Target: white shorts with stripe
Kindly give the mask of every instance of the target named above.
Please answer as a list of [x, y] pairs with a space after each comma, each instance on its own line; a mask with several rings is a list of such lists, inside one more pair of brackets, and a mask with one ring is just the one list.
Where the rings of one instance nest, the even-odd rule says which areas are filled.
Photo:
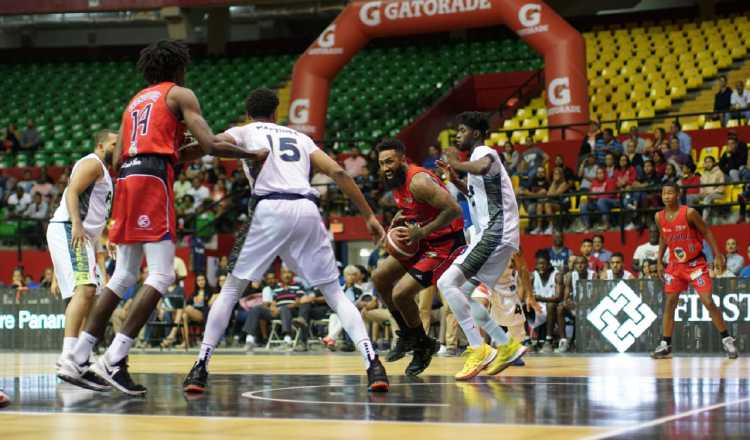
[[74, 250], [71, 245], [71, 234], [72, 224], [65, 222], [50, 222], [47, 229], [47, 239], [48, 247], [53, 264], [55, 274], [63, 299], [67, 299], [72, 297], [77, 286], [84, 285], [95, 285], [98, 291], [100, 284], [100, 279], [97, 268], [94, 244], [91, 239], [85, 241], [84, 246]]
[[244, 280], [259, 281], [268, 270], [278, 256], [287, 267], [305, 280], [309, 285], [317, 286], [338, 280], [338, 273], [334, 254], [329, 237], [315, 203], [307, 199], [285, 200], [266, 199], [258, 202], [251, 217], [249, 228], [244, 233], [240, 233], [230, 258], [230, 268], [233, 276]]

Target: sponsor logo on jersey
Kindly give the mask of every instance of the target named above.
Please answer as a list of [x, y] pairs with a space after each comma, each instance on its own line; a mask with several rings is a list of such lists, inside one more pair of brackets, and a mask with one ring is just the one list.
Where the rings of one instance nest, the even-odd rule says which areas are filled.
[[549, 31], [549, 27], [547, 24], [541, 25], [542, 16], [541, 12], [542, 8], [541, 4], [533, 3], [524, 4], [519, 10], [518, 15], [519, 22], [524, 27], [516, 32], [521, 37]]
[[472, 12], [480, 10], [487, 10], [492, 8], [491, 0], [410, 0], [401, 2], [381, 1], [373, 1], [363, 4], [359, 12], [359, 16], [362, 23], [368, 26], [379, 26], [384, 20], [392, 21], [431, 16]]
[[581, 107], [577, 105], [571, 105], [572, 99], [570, 89], [570, 81], [569, 77], [558, 77], [550, 81], [547, 88], [547, 94], [550, 107], [548, 111], [549, 116], [568, 113], [581, 113]]
[[150, 218], [149, 216], [144, 214], [145, 215], [140, 215], [137, 220], [137, 224], [139, 228], [143, 229], [147, 229], [150, 228], [151, 224]]
[[[620, 352], [624, 352], [634, 344], [637, 338], [643, 334], [653, 323], [656, 319], [656, 315], [626, 283], [620, 281], [598, 304], [587, 316], [587, 320]], [[621, 322], [616, 318], [623, 311], [627, 317], [625, 321]]]

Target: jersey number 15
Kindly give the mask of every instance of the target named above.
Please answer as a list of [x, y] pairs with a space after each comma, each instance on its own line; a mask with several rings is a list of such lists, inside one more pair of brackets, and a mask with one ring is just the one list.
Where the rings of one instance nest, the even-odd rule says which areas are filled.
[[[295, 138], [281, 137], [283, 138], [279, 138], [279, 157], [284, 161], [290, 162], [294, 162], [299, 161], [301, 156], [299, 150], [297, 146], [297, 142]], [[273, 152], [274, 149], [273, 136], [267, 135], [268, 142], [270, 147]]]

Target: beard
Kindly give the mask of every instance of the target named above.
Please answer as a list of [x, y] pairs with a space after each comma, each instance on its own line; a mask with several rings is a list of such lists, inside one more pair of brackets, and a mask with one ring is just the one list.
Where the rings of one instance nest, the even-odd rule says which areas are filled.
[[105, 165], [110, 166], [112, 165], [113, 157], [113, 151], [105, 151], [104, 160]]
[[383, 175], [381, 175], [381, 179], [383, 183], [386, 190], [392, 190], [400, 187], [404, 184], [406, 179], [406, 175], [404, 167], [401, 167], [394, 171], [392, 178], [387, 178]]

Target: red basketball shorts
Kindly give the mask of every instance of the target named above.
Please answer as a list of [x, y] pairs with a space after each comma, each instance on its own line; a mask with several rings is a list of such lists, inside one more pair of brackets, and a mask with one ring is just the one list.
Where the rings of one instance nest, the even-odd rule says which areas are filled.
[[399, 260], [406, 269], [409, 274], [425, 288], [436, 284], [439, 278], [452, 263], [462, 252], [466, 243], [463, 231], [459, 231], [436, 240], [424, 240], [420, 243], [420, 247], [416, 255], [407, 260]]
[[712, 293], [712, 281], [710, 277], [708, 264], [704, 256], [701, 255], [686, 263], [670, 262], [665, 270], [665, 284], [664, 291], [668, 294], [676, 294], [687, 291], [689, 286], [693, 286], [699, 295]]

